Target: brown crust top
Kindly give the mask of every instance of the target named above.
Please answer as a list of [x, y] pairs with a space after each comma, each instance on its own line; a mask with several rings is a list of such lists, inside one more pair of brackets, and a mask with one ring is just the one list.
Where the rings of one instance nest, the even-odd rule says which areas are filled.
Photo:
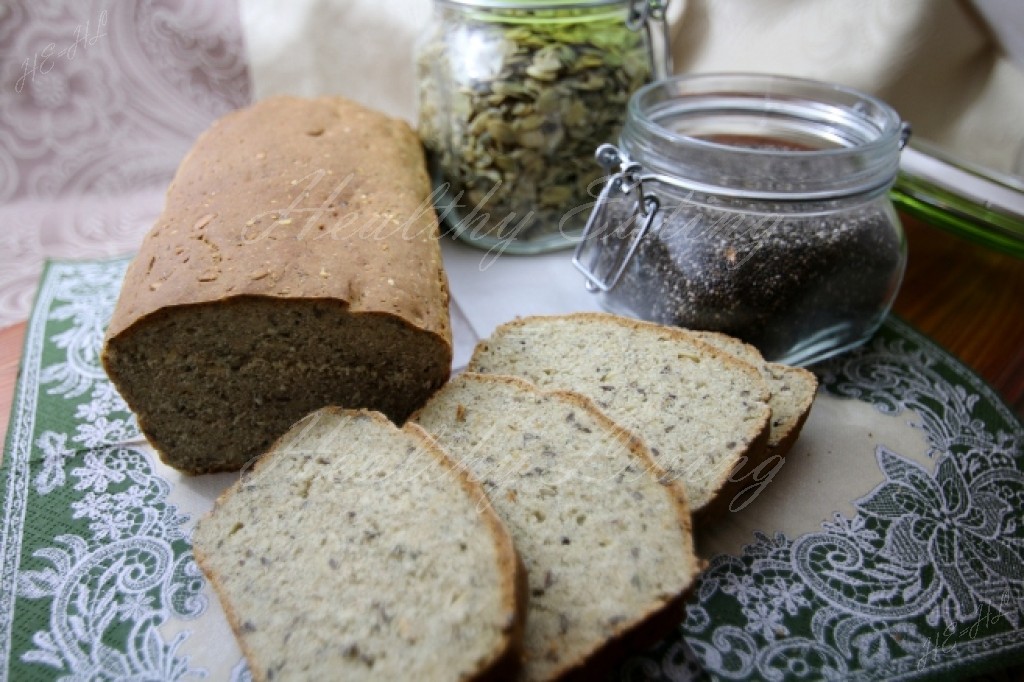
[[106, 338], [117, 335], [154, 312], [171, 307], [220, 301], [237, 296], [262, 296], [283, 299], [335, 299], [347, 305], [350, 311], [389, 314], [440, 337], [450, 348], [451, 334], [447, 306], [449, 294], [438, 242], [438, 223], [429, 198], [430, 186], [421, 145], [407, 124], [338, 97], [305, 98], [274, 97], [220, 118], [202, 135], [184, 160], [167, 192], [165, 209], [146, 238], [130, 268]]

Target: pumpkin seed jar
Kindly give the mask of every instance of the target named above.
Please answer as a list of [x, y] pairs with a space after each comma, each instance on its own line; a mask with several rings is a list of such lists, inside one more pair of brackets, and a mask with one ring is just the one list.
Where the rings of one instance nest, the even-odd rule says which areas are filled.
[[905, 238], [888, 194], [898, 172], [900, 152], [909, 132], [895, 111], [879, 99], [837, 85], [783, 77], [735, 74], [681, 76], [646, 86], [633, 95], [618, 147], [603, 146], [597, 155], [610, 174], [573, 261], [611, 311], [666, 324], [727, 332], [757, 346], [768, 359], [807, 365], [866, 341], [880, 325], [900, 285], [905, 263]]
[[435, 182], [435, 202], [449, 233], [480, 247], [514, 253], [537, 253], [573, 245], [585, 224], [590, 188], [603, 174], [591, 156], [595, 145], [618, 137], [630, 95], [651, 78], [652, 52], [647, 20], [664, 19], [662, 3], [609, 0], [567, 2], [563, 0], [434, 0], [434, 22], [416, 51], [419, 86], [419, 131], [428, 153]]

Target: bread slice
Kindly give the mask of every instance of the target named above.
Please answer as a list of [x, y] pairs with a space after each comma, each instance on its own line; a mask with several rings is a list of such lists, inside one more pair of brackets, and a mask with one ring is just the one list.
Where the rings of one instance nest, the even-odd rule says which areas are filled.
[[466, 373], [439, 391], [413, 419], [430, 431], [453, 457], [483, 484], [498, 513], [509, 528], [526, 567], [530, 582], [529, 616], [526, 628], [523, 680], [596, 679], [623, 650], [656, 642], [682, 621], [683, 597], [700, 569], [692, 545], [689, 515], [682, 486], [668, 481], [641, 441], [601, 414], [582, 396], [565, 392], [546, 393], [520, 378]]
[[805, 369], [768, 361], [766, 368], [770, 378], [769, 384], [772, 395], [770, 402], [773, 411], [769, 444], [769, 454], [785, 455], [796, 441], [810, 413], [818, 388], [818, 378], [811, 372]]
[[435, 680], [507, 679], [516, 670], [525, 609], [525, 577], [509, 536], [478, 484], [462, 471], [415, 424], [399, 429], [380, 414], [323, 408], [296, 424], [249, 473], [220, 497], [211, 513], [200, 521], [194, 535], [195, 555], [217, 592], [256, 679]]
[[707, 518], [717, 510], [710, 503], [732, 491], [731, 473], [744, 456], [759, 461], [763, 456], [769, 428], [768, 388], [757, 369], [679, 329], [602, 313], [579, 313], [570, 315], [522, 318], [500, 326], [489, 339], [479, 343], [469, 364], [469, 371], [522, 376], [544, 387], [574, 391], [588, 397], [613, 420], [644, 438], [658, 464], [685, 484], [691, 511]]
[[813, 373], [805, 369], [766, 361], [757, 348], [738, 339], [720, 332], [708, 331], [692, 331], [698, 338], [724, 350], [759, 369], [768, 385], [770, 393], [769, 405], [772, 413], [767, 448], [767, 456], [784, 456], [796, 441], [811, 409], [818, 385], [817, 379]]

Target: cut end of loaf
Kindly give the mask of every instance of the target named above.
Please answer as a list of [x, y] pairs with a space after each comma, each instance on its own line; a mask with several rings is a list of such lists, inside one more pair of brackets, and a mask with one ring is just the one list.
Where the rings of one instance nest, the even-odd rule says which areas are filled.
[[448, 377], [451, 361], [449, 294], [440, 251], [437, 219], [429, 204], [430, 183], [420, 142], [408, 124], [340, 97], [305, 98], [284, 96], [268, 98], [223, 116], [198, 138], [168, 188], [165, 207], [129, 267], [107, 331], [104, 367], [138, 418], [142, 430], [168, 464], [190, 473], [236, 469], [268, 447], [293, 421], [312, 410], [330, 404], [377, 409], [399, 422]]
[[104, 367], [137, 417], [141, 429], [167, 464], [190, 473], [237, 470], [264, 451], [298, 419], [325, 405], [378, 410], [399, 424], [447, 379], [450, 369], [450, 350], [440, 338], [387, 315], [352, 315], [338, 301], [284, 301], [246, 296], [225, 305], [180, 306], [145, 318], [107, 341], [103, 355]]

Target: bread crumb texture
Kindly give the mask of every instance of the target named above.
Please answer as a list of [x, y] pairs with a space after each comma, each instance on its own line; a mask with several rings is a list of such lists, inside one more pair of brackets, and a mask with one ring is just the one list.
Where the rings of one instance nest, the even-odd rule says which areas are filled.
[[607, 314], [581, 313], [572, 315], [522, 318], [502, 325], [475, 350], [468, 369], [474, 372], [521, 376], [544, 388], [574, 391], [586, 396], [613, 420], [644, 438], [656, 462], [673, 478], [684, 482], [692, 511], [701, 511], [723, 491], [734, 469], [746, 458], [759, 461], [764, 455], [770, 417], [768, 386], [756, 368], [682, 330]]
[[193, 537], [196, 556], [213, 583], [257, 680], [470, 680], [493, 672], [515, 655], [515, 638], [523, 616], [516, 593], [517, 565], [509, 536], [489, 506], [481, 503], [483, 492], [451, 463], [416, 426], [399, 429], [378, 414], [327, 408], [300, 422], [248, 473], [221, 497], [212, 512], [200, 521]]
[[693, 553], [688, 509], [682, 487], [665, 482], [662, 472], [639, 440], [609, 420], [578, 394], [546, 393], [519, 378], [462, 374], [439, 391], [413, 419], [434, 435], [455, 460], [480, 481], [512, 535], [527, 568], [530, 586], [523, 680], [550, 680], [568, 672], [597, 674], [606, 654], [626, 636], [654, 626], [653, 642], [681, 621], [682, 597], [698, 573], [698, 561]]
[[795, 441], [810, 411], [817, 388], [817, 379], [813, 373], [806, 369], [775, 363], [766, 362], [760, 352], [753, 346], [723, 333], [710, 331], [691, 331], [697, 338], [728, 352], [758, 369], [768, 386], [770, 394], [771, 421], [768, 442], [768, 455], [783, 455]]

